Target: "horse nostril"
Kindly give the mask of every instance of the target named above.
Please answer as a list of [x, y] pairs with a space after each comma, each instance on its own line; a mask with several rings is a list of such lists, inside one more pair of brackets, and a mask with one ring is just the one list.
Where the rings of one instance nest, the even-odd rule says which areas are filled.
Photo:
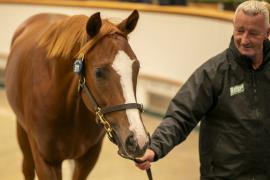
[[138, 147], [137, 142], [134, 136], [134, 134], [132, 134], [128, 136], [126, 140], [126, 143], [125, 144], [127, 153], [130, 154], [134, 155], [136, 152]]
[[132, 148], [133, 149], [136, 145], [136, 141], [133, 134], [131, 135], [129, 135], [126, 140], [126, 145], [128, 148]]

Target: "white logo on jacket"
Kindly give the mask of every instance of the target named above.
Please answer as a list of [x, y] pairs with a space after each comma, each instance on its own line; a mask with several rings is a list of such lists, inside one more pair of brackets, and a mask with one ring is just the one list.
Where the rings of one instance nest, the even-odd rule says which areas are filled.
[[230, 96], [235, 96], [233, 95], [239, 94], [243, 92], [244, 92], [245, 88], [244, 89], [244, 84], [242, 83], [243, 84], [236, 85], [232, 87], [230, 87]]

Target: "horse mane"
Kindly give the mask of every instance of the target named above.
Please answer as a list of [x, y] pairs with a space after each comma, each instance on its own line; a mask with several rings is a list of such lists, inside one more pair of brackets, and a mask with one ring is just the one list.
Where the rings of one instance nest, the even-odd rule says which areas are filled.
[[108, 34], [120, 33], [122, 35], [124, 34], [118, 29], [116, 25], [112, 23], [107, 19], [102, 20], [102, 26], [98, 34], [94, 38], [90, 38], [86, 31], [86, 24], [89, 18], [89, 17], [82, 15], [74, 15], [76, 16], [71, 16], [63, 19], [52, 24], [41, 37], [39, 41], [38, 45], [47, 49], [47, 57], [50, 58], [60, 57], [61, 58], [69, 58], [73, 56], [77, 56], [82, 53], [84, 54], [92, 48], [96, 43], [98, 41]]

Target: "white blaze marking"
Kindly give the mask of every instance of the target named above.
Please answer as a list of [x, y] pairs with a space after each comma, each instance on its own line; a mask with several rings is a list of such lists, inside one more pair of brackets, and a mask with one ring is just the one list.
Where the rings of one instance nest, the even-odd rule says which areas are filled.
[[[130, 59], [128, 55], [123, 51], [119, 51], [115, 58], [115, 59], [112, 66], [117, 73], [119, 74], [120, 78], [120, 82], [122, 86], [123, 94], [123, 95], [125, 99], [125, 103], [134, 103], [136, 102], [135, 97], [134, 90], [133, 92], [132, 71], [132, 65], [134, 61], [134, 60]], [[127, 109], [126, 111], [129, 123], [130, 123], [130, 131], [134, 132], [135, 135], [139, 145], [142, 148], [145, 144], [146, 143], [148, 138], [144, 130], [144, 128], [140, 118], [139, 111], [138, 109]]]

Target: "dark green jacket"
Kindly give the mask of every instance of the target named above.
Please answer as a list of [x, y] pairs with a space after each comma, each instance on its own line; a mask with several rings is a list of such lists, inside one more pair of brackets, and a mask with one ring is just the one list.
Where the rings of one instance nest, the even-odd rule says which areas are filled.
[[221, 179], [232, 180], [239, 180], [256, 178], [258, 173], [262, 177], [258, 180], [270, 180], [270, 61], [270, 41], [264, 41], [264, 61], [258, 70], [253, 70], [251, 66], [251, 60], [246, 57], [241, 56], [235, 46], [232, 39], [229, 48], [220, 54], [212, 58], [196, 70], [182, 87], [172, 100], [163, 121], [153, 134], [150, 148], [154, 150], [156, 154], [155, 161], [163, 157], [176, 145], [184, 141], [193, 128], [200, 122], [200, 136], [199, 145], [201, 170], [201, 180], [217, 180]]

